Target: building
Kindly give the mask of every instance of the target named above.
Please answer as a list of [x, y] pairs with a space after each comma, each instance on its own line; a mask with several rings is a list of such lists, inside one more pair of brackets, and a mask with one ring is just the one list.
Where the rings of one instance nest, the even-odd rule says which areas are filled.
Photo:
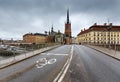
[[65, 24], [65, 37], [64, 41], [65, 39], [65, 44], [71, 44], [72, 42], [71, 29], [71, 24], [69, 20], [69, 8], [67, 11], [67, 22]]
[[52, 24], [51, 31], [50, 30], [47, 38], [49, 44], [50, 43], [55, 43], [55, 35], [58, 33], [54, 31], [53, 26]]
[[113, 26], [111, 22], [108, 26], [107, 23], [104, 23], [104, 25], [97, 25], [97, 23], [96, 23], [87, 29], [81, 30], [81, 31], [77, 36], [77, 42], [80, 44], [85, 44], [100, 45], [120, 45], [120, 26], [114, 25]]
[[[54, 31], [53, 26], [53, 24], [51, 30], [52, 31], [47, 32], [46, 30], [45, 32], [46, 34], [36, 33], [32, 34], [34, 33], [28, 33], [24, 35], [23, 36], [23, 43], [26, 44], [35, 44], [48, 43], [61, 43], [62, 44], [64, 40], [64, 34], [59, 31], [58, 32]], [[47, 34], [47, 33], [48, 33], [49, 34]]]
[[3, 40], [1, 38], [0, 41], [0, 45], [3, 44]]
[[58, 30], [58, 32], [55, 36], [55, 42], [58, 43], [63, 44], [64, 42], [64, 34], [59, 31], [61, 30]]
[[47, 41], [47, 35], [39, 33], [33, 33], [35, 34], [31, 33], [26, 33], [28, 34], [23, 35], [23, 42], [29, 44], [37, 44], [46, 43]]
[[64, 41], [64, 34], [62, 33], [58, 30], [58, 32], [54, 31], [53, 26], [53, 24], [50, 32], [49, 30], [49, 34], [47, 40], [48, 38], [48, 43], [61, 43], [61, 45]]

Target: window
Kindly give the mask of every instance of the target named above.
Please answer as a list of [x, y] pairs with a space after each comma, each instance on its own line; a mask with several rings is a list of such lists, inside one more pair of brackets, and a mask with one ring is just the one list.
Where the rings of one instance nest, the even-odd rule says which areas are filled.
[[99, 41], [99, 38], [98, 39]]
[[99, 37], [99, 32], [98, 35]]

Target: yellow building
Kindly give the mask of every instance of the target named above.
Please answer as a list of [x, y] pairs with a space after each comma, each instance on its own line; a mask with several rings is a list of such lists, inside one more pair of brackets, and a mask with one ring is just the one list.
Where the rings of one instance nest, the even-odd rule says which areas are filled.
[[87, 29], [81, 30], [81, 31], [77, 36], [77, 42], [80, 44], [86, 44], [101, 45], [110, 45], [108, 44], [112, 45], [117, 44], [115, 45], [120, 45], [120, 26], [114, 25], [113, 26], [111, 22], [108, 26], [105, 22], [104, 25], [97, 25], [96, 23]]
[[47, 42], [47, 35], [38, 33], [32, 34], [34, 33], [29, 33], [24, 35], [23, 36], [23, 42], [25, 43], [29, 43], [32, 44], [30, 43], [34, 44], [38, 44], [45, 43]]

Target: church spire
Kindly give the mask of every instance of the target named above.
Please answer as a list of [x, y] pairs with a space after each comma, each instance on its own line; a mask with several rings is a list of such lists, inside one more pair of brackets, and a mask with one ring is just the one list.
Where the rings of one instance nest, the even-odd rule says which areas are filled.
[[53, 25], [52, 23], [51, 32], [53, 32]]
[[67, 9], [67, 24], [69, 24], [69, 9]]

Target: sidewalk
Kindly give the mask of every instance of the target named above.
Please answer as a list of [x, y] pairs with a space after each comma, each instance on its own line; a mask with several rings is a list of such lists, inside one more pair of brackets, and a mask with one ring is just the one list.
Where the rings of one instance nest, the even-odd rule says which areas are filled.
[[4, 68], [8, 66], [21, 61], [36, 55], [46, 51], [60, 46], [61, 45], [56, 45], [54, 46], [48, 47], [37, 50], [26, 53], [24, 53], [20, 55], [13, 57], [8, 58], [0, 61], [0, 69]]
[[106, 54], [107, 55], [112, 57], [118, 60], [120, 60], [120, 51], [117, 51], [110, 49], [102, 47], [90, 45], [84, 45], [87, 46], [101, 52]]
[[0, 61], [5, 59], [5, 57], [1, 57], [0, 55]]

